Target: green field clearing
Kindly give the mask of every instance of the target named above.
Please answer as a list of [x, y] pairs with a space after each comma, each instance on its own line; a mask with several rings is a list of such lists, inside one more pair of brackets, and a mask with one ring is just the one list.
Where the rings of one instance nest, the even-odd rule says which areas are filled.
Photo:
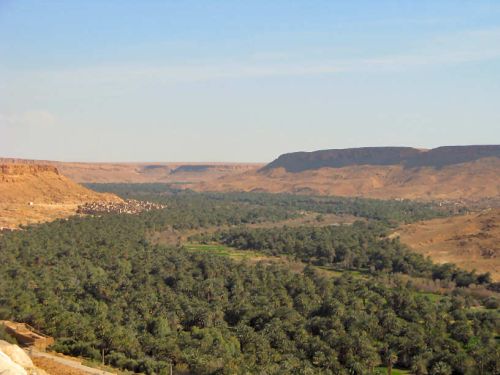
[[[295, 261], [284, 256], [271, 256], [261, 252], [253, 250], [240, 250], [224, 245], [215, 243], [207, 244], [203, 244], [190, 242], [184, 245], [186, 250], [195, 252], [227, 257], [237, 261], [247, 260], [251, 262], [258, 262], [262, 261], [267, 262], [280, 263], [286, 265], [291, 271], [299, 273], [302, 272], [306, 264], [299, 261]], [[329, 278], [336, 278], [347, 272], [355, 277], [366, 278], [361, 271], [354, 271], [336, 270], [331, 267], [325, 266], [312, 266], [317, 270], [319, 274]]]
[[417, 295], [426, 297], [432, 301], [433, 302], [440, 302], [443, 297], [441, 294], [429, 292], [416, 292]]
[[339, 277], [345, 274], [349, 274], [355, 278], [360, 278], [365, 279], [367, 278], [363, 271], [353, 270], [337, 269], [330, 266], [314, 266], [317, 270], [326, 275], [332, 277]]
[[270, 258], [270, 257], [262, 253], [256, 251], [248, 250], [239, 250], [225, 245], [217, 244], [209, 244], [187, 243], [184, 247], [189, 251], [197, 252], [202, 253], [208, 253], [214, 255], [228, 257], [237, 260], [249, 259], [264, 258]]
[[[392, 375], [402, 375], [409, 374], [411, 373], [407, 370], [404, 370], [392, 368]], [[387, 374], [387, 367], [376, 367], [376, 369], [375, 370], [382, 374]]]

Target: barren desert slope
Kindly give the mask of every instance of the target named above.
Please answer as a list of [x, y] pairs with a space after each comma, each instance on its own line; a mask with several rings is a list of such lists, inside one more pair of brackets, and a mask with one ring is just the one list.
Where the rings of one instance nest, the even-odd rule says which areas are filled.
[[459, 267], [469, 270], [475, 269], [479, 272], [490, 272], [494, 280], [500, 281], [500, 209], [497, 208], [467, 215], [436, 219], [402, 226], [393, 235], [399, 236], [402, 242], [410, 246], [413, 250], [430, 257], [437, 263], [456, 263]]
[[287, 193], [366, 197], [384, 199], [392, 199], [399, 198], [425, 200], [476, 200], [484, 198], [498, 197], [500, 193], [500, 159], [490, 158], [436, 169], [431, 167], [423, 167], [415, 169], [409, 169], [402, 166], [383, 166], [361, 165], [338, 168], [324, 168], [293, 173], [286, 171], [282, 168], [265, 171], [252, 171], [239, 175], [230, 175], [214, 180], [194, 184], [191, 188], [201, 191], [256, 191], [278, 193]]
[[114, 195], [97, 193], [78, 184], [61, 174], [54, 166], [41, 164], [27, 163], [11, 163], [0, 164], [0, 227], [13, 228], [21, 224], [48, 221], [69, 216], [75, 213], [78, 205], [86, 202], [103, 201], [120, 201], [121, 199]]
[[327, 150], [308, 153], [292, 153], [283, 155], [259, 170], [252, 170], [239, 174], [231, 174], [212, 180], [193, 184], [192, 189], [203, 191], [255, 191], [296, 193], [343, 196], [356, 196], [385, 199], [403, 198], [425, 200], [477, 200], [485, 198], [495, 198], [500, 196], [500, 146], [456, 146], [439, 148], [431, 150], [421, 150], [404, 147], [381, 147], [339, 150]]

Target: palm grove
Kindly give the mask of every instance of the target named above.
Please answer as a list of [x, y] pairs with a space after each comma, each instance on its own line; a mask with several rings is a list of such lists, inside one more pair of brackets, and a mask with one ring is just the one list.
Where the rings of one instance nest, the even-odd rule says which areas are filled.
[[[98, 360], [104, 355], [105, 362], [116, 367], [149, 374], [168, 373], [171, 364], [177, 374], [373, 374], [379, 366], [405, 368], [416, 374], [499, 374], [498, 309], [471, 308], [471, 299], [457, 288], [456, 292], [436, 300], [416, 291], [410, 283], [390, 276], [395, 273], [447, 279], [463, 285], [482, 284], [491, 289], [496, 288], [487, 275], [468, 273], [451, 266], [444, 269], [410, 252], [397, 242], [384, 238], [387, 227], [397, 220], [406, 221], [444, 213], [414, 203], [349, 200], [332, 201], [315, 209], [296, 198], [267, 195], [223, 195], [165, 192], [144, 186], [127, 188], [129, 192], [167, 202], [168, 209], [135, 215], [112, 215], [78, 218], [30, 227], [25, 230], [0, 236], [0, 318], [27, 322], [57, 338], [54, 350]], [[158, 245], [149, 241], [151, 232], [172, 226], [178, 230], [226, 225], [239, 225], [234, 229], [203, 236], [198, 240], [223, 242], [244, 249], [257, 249], [277, 255], [292, 255], [311, 265], [298, 274], [280, 265], [251, 264], [189, 251], [181, 245]], [[297, 216], [304, 209], [319, 212], [328, 205], [370, 220], [350, 226], [319, 228], [291, 228], [249, 229], [243, 225], [260, 221], [273, 222]], [[347, 271], [332, 279], [319, 275], [313, 264], [331, 265], [344, 269], [367, 270], [363, 277], [355, 277]]]

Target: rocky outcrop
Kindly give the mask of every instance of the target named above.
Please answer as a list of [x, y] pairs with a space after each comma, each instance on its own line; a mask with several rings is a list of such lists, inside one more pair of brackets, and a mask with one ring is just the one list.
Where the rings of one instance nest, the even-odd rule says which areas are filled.
[[55, 167], [50, 165], [38, 164], [18, 164], [11, 163], [7, 164], [0, 164], [0, 175], [24, 175], [28, 174], [32, 175], [36, 175], [47, 172], [59, 175], [59, 170]]
[[29, 356], [19, 346], [0, 340], [0, 375], [48, 375], [45, 371], [40, 369], [35, 366]]

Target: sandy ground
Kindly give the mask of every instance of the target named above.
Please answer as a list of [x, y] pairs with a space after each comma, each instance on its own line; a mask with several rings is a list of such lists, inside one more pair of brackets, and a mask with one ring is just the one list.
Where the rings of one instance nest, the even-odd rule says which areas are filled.
[[73, 358], [36, 351], [29, 351], [30, 355], [35, 365], [44, 370], [51, 375], [111, 375], [116, 374], [99, 369], [82, 365], [81, 362]]
[[472, 213], [468, 215], [451, 217], [420, 222], [403, 226], [396, 231], [392, 236], [400, 236], [401, 241], [410, 246], [413, 250], [430, 257], [436, 262], [441, 263], [452, 262], [462, 268], [479, 272], [490, 272], [495, 281], [500, 281], [500, 209], [491, 209], [476, 213]]
[[39, 368], [45, 370], [48, 374], [53, 375], [86, 375], [87, 373], [59, 363], [51, 359], [47, 358], [39, 357], [35, 357], [37, 358], [32, 358], [34, 364]]
[[76, 214], [78, 204], [34, 204], [32, 207], [27, 204], [5, 203], [0, 203], [0, 228], [17, 228], [20, 224], [23, 225], [51, 221], [61, 218], [65, 218]]

